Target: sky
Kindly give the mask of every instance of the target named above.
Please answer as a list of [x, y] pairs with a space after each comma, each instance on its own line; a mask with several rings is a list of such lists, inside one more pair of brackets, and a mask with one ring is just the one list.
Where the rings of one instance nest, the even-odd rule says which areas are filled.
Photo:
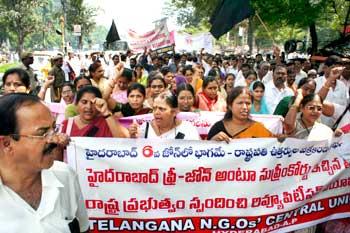
[[[85, 0], [90, 6], [99, 7], [100, 9], [96, 18], [96, 24], [105, 26], [109, 29], [113, 18], [115, 22], [120, 36], [123, 37], [126, 35], [128, 28], [140, 33], [146, 32], [152, 30], [154, 26], [153, 22], [160, 19], [164, 17], [162, 13], [164, 5], [167, 0]], [[169, 31], [177, 28], [174, 19], [168, 19], [168, 25]]]

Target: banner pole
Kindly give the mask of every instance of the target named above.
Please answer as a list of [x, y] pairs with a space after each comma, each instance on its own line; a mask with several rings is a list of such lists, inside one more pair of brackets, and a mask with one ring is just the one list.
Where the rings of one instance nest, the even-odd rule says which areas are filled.
[[276, 46], [276, 44], [273, 37], [272, 36], [270, 31], [261, 18], [257, 12], [255, 14], [260, 22], [261, 22], [262, 25], [268, 34], [268, 35], [272, 41], [275, 46]]

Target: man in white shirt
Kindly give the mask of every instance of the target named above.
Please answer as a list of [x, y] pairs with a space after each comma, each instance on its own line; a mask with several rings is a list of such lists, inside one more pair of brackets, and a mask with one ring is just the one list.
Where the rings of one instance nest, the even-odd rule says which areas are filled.
[[[341, 63], [340, 65], [341, 59], [337, 56], [331, 56], [326, 59], [324, 66], [324, 76], [321, 76], [315, 79], [316, 83], [316, 91], [325, 101], [329, 102], [343, 106], [346, 106], [349, 96], [348, 89], [343, 82], [339, 80], [341, 72], [336, 72], [336, 69], [340, 69]], [[322, 123], [326, 124], [330, 127], [332, 127], [334, 123], [334, 119], [322, 115], [321, 118]]]
[[307, 77], [307, 73], [302, 70], [302, 64], [305, 59], [301, 59], [299, 58], [294, 60], [294, 69], [296, 74], [295, 79], [295, 84], [298, 85], [301, 79]]
[[105, 72], [105, 77], [106, 77], [111, 80], [111, 79], [115, 78], [116, 72], [115, 73], [116, 67], [120, 61], [119, 55], [117, 54], [115, 54], [114, 56], [113, 54], [112, 61], [109, 65]]
[[293, 96], [294, 94], [292, 90], [286, 86], [287, 70], [284, 66], [278, 65], [277, 65], [273, 73], [273, 77], [271, 81], [268, 82], [265, 87], [265, 97], [268, 109], [270, 113], [273, 113], [275, 109], [278, 104], [284, 97], [289, 96]]
[[227, 74], [231, 73], [235, 75], [235, 77], [237, 77], [239, 70], [238, 63], [238, 59], [235, 57], [231, 57], [229, 61], [228, 61], [229, 63], [227, 68], [226, 69], [226, 74]]
[[80, 71], [77, 67], [76, 69], [76, 63], [72, 62], [74, 61], [74, 56], [75, 56], [73, 52], [71, 51], [68, 52], [68, 57], [65, 59], [63, 64], [62, 69], [64, 71], [65, 75], [65, 81], [73, 81], [78, 74], [79, 76]]
[[324, 72], [324, 76], [321, 76], [315, 79], [316, 83], [316, 92], [318, 92], [322, 89], [326, 89], [328, 90], [326, 98], [325, 101], [336, 103], [340, 105], [346, 105], [348, 96], [348, 90], [346, 87], [344, 83], [339, 80], [341, 74], [340, 74], [335, 78], [328, 82], [329, 86], [325, 86], [326, 83], [331, 74], [331, 70], [336, 67], [340, 67], [341, 65], [341, 61], [340, 57], [336, 56], [332, 56], [328, 57], [325, 62], [323, 68]]
[[235, 87], [240, 86], [245, 86], [247, 85], [245, 79], [247, 75], [247, 73], [251, 70], [251, 66], [247, 63], [243, 63], [245, 64], [242, 64], [241, 68], [236, 77], [235, 83], [234, 85]]
[[51, 233], [88, 232], [89, 226], [88, 218], [76, 173], [64, 163], [54, 160], [62, 151], [62, 147], [68, 144], [68, 137], [55, 131], [55, 123], [49, 109], [35, 96], [17, 93], [0, 97], [0, 215], [0, 232], [12, 232]]

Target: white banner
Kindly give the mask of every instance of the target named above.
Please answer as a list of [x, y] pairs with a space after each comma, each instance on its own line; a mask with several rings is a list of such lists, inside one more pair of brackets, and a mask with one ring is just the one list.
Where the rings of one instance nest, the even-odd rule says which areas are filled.
[[[211, 127], [218, 121], [222, 120], [224, 116], [225, 112], [217, 112], [201, 111], [199, 112], [181, 112], [177, 114], [177, 118], [181, 120], [185, 120], [191, 122], [197, 129], [200, 135], [205, 136], [207, 135]], [[251, 116], [253, 120], [260, 122], [268, 129], [274, 134], [281, 134], [283, 131], [283, 127], [282, 122], [283, 118], [280, 116], [274, 115], [252, 114]], [[145, 115], [140, 115], [129, 117], [120, 118], [119, 121], [124, 124], [124, 126], [128, 127], [129, 123], [130, 125], [135, 118], [140, 125], [146, 121], [151, 121], [153, 118], [153, 114], [143, 114]]]
[[204, 48], [206, 52], [213, 53], [213, 38], [211, 34], [209, 33], [203, 33], [192, 35], [185, 33], [175, 33], [175, 41], [176, 47], [175, 47], [177, 51], [184, 51], [191, 52], [195, 51], [199, 52], [202, 48]]
[[68, 149], [69, 164], [77, 171], [90, 218], [92, 232], [156, 232], [163, 231], [180, 232], [184, 231], [197, 232], [227, 232], [238, 233], [286, 232], [307, 227], [332, 219], [350, 217], [350, 163], [343, 158], [350, 154], [350, 134], [334, 140], [330, 145], [327, 141], [317, 142], [308, 142], [304, 140], [288, 139], [281, 144], [274, 139], [246, 139], [234, 140], [228, 144], [209, 141], [159, 140], [99, 138], [73, 138], [73, 143]]

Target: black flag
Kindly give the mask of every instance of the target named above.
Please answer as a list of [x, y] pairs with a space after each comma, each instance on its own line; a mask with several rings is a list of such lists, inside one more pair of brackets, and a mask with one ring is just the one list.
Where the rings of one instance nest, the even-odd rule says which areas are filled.
[[217, 40], [223, 35], [233, 28], [234, 25], [251, 16], [254, 12], [249, 3], [249, 0], [220, 0], [211, 17], [209, 21], [212, 26], [210, 32]]
[[112, 24], [106, 38], [106, 43], [108, 44], [118, 40], [120, 40], [120, 39], [115, 23], [113, 19]]

